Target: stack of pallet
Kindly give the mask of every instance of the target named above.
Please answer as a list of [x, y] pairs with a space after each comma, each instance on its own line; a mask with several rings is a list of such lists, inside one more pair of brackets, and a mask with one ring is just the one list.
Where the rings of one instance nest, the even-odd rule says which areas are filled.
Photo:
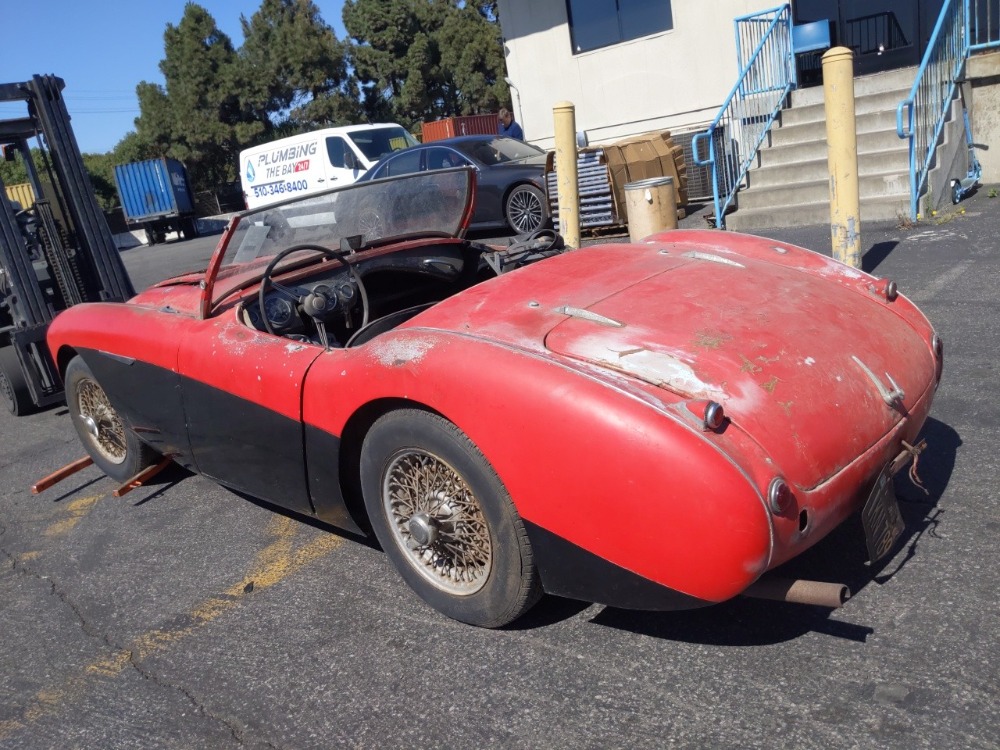
[[[579, 152], [577, 161], [579, 198], [580, 202], [580, 229], [586, 229], [617, 225], [613, 196], [608, 169], [605, 162], [603, 149], [584, 149]], [[550, 166], [546, 172], [546, 184], [551, 216], [558, 231], [562, 231], [559, 224], [557, 176], [550, 153]]]
[[[678, 206], [687, 204], [687, 171], [683, 148], [671, 139], [669, 131], [661, 131], [633, 137], [600, 147], [587, 148], [579, 151], [577, 160], [580, 203], [580, 229], [592, 229], [628, 226], [624, 190], [628, 183], [655, 177], [669, 176], [673, 178]], [[546, 183], [550, 212], [558, 229], [557, 178], [554, 161], [554, 153], [550, 153], [546, 169]], [[683, 217], [683, 210], [679, 208], [678, 215]]]

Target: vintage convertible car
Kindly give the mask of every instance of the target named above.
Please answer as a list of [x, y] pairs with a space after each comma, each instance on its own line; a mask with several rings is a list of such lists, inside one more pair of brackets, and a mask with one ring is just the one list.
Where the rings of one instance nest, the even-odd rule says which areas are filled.
[[925, 317], [889, 283], [798, 247], [756, 237], [711, 231], [670, 231], [634, 244], [611, 244], [564, 251], [544, 237], [499, 250], [462, 239], [473, 211], [474, 171], [461, 169], [366, 183], [241, 214], [231, 221], [207, 270], [161, 282], [125, 303], [81, 304], [57, 316], [47, 339], [65, 381], [69, 412], [86, 450], [106, 475], [124, 481], [163, 455], [228, 487], [353, 532], [373, 532], [403, 578], [426, 602], [452, 618], [482, 626], [500, 626], [522, 615], [545, 592], [628, 608], [677, 610], [719, 602], [760, 587], [766, 573], [809, 548], [861, 507], [873, 559], [890, 551], [902, 528], [891, 480], [912, 452], [942, 374], [942, 345]]

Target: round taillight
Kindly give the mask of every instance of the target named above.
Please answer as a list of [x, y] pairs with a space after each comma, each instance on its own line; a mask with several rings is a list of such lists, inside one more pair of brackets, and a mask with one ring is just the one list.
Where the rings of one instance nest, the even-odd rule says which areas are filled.
[[775, 477], [770, 483], [768, 490], [768, 496], [767, 498], [769, 510], [776, 515], [783, 513], [789, 506], [792, 496], [791, 489], [783, 479], [779, 477]]
[[715, 430], [719, 429], [723, 424], [725, 420], [725, 414], [722, 405], [713, 401], [709, 401], [706, 406], [703, 419], [704, 425], [706, 429]]

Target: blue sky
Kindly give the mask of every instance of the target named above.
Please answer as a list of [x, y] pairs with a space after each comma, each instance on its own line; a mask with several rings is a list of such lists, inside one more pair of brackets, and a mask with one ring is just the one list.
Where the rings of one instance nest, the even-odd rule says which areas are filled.
[[[66, 80], [64, 95], [81, 152], [109, 152], [126, 133], [134, 129], [134, 119], [140, 114], [134, 88], [141, 80], [164, 84], [158, 65], [164, 55], [163, 36], [167, 23], [178, 24], [183, 16], [185, 0], [23, 0], [4, 4], [1, 23], [4, 33], [0, 51], [0, 83], [28, 80], [35, 74], [53, 74]], [[260, 0], [202, 0], [199, 4], [209, 12], [238, 49], [243, 42], [239, 16], [251, 16], [260, 6]], [[333, 26], [339, 39], [345, 38], [341, 15], [343, 0], [314, 0], [325, 22]], [[25, 106], [0, 103], [0, 119], [24, 116]]]

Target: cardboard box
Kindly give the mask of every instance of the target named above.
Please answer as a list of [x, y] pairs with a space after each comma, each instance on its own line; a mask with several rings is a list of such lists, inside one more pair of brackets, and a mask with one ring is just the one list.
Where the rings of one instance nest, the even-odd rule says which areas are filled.
[[626, 215], [624, 188], [626, 184], [644, 179], [665, 176], [672, 176], [679, 206], [687, 203], [687, 182], [683, 148], [673, 143], [669, 131], [659, 131], [632, 137], [604, 146], [605, 153], [612, 185], [612, 192], [616, 213], [620, 218]]

